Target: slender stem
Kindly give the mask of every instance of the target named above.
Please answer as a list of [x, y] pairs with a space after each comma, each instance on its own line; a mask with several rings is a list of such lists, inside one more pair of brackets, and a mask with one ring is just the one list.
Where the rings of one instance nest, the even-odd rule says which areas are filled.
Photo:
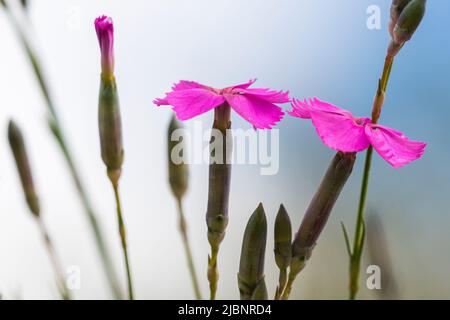
[[279, 282], [275, 297], [275, 300], [280, 300], [283, 293], [286, 287], [286, 286], [288, 279], [287, 274], [287, 270], [286, 268], [284, 269], [280, 269], [279, 278]]
[[50, 115], [49, 126], [62, 152], [68, 167], [85, 212], [92, 229], [96, 243], [106, 275], [110, 287], [116, 299], [120, 299], [121, 295], [116, 275], [109, 252], [106, 245], [103, 234], [84, 187], [81, 181], [80, 175], [77, 169], [67, 143], [64, 137], [60, 123], [58, 119], [57, 113], [49, 92], [47, 83], [41, 69], [42, 69], [37, 55], [32, 48], [24, 32], [8, 8], [5, 8], [6, 13], [22, 45], [31, 64]]
[[[366, 205], [370, 173], [373, 152], [373, 148], [371, 145], [367, 151], [366, 155], [363, 175], [360, 196], [355, 231], [353, 251], [350, 257], [350, 272], [349, 295], [350, 300], [355, 300], [359, 289], [359, 279], [361, 260], [365, 237], [365, 209]], [[387, 55], [385, 61], [382, 76], [380, 80], [377, 92], [374, 100], [372, 114], [372, 123], [377, 123], [384, 103], [385, 94], [389, 80], [394, 60], [394, 56]]]
[[292, 274], [290, 274], [285, 288], [281, 296], [281, 300], [288, 300], [293, 286], [293, 284], [296, 278], [296, 274], [294, 277]]
[[191, 278], [196, 299], [198, 300], [202, 299], [201, 293], [196, 272], [189, 240], [187, 232], [187, 227], [182, 204], [182, 200], [178, 197], [177, 202], [179, 217], [179, 227], [182, 238], [184, 248], [188, 263], [188, 266]]
[[210, 300], [215, 300], [216, 298], [218, 279], [219, 276], [217, 266], [218, 250], [219, 252], [218, 247], [211, 246], [211, 255], [208, 260], [208, 278], [210, 285]]
[[367, 196], [368, 187], [370, 174], [371, 163], [373, 148], [369, 147], [366, 154], [365, 163], [360, 196], [357, 219], [356, 224], [356, 229], [354, 239], [354, 246], [353, 253], [351, 257], [350, 270], [350, 299], [354, 300], [358, 291], [359, 283], [360, 263], [361, 253], [364, 241], [364, 223], [365, 207]]
[[125, 265], [126, 267], [127, 278], [128, 288], [128, 294], [129, 300], [133, 300], [134, 298], [132, 280], [131, 272], [128, 254], [127, 245], [126, 234], [126, 230], [123, 218], [122, 213], [121, 203], [118, 188], [118, 183], [112, 183], [114, 191], [116, 203], [117, 212], [118, 226], [119, 232], [121, 239], [121, 243], [123, 251]]
[[55, 274], [57, 279], [58, 287], [62, 296], [63, 300], [70, 300], [71, 298], [70, 292], [67, 287], [62, 265], [62, 264], [57, 254], [46, 227], [42, 219], [38, 217], [37, 219], [39, 228], [44, 241], [45, 246], [54, 269]]

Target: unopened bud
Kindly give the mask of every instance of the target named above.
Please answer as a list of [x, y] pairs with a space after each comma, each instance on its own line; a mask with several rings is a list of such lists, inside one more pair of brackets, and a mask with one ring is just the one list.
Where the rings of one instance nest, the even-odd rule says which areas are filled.
[[241, 252], [240, 263], [238, 278], [238, 283], [240, 292], [241, 300], [249, 300], [256, 296], [259, 299], [267, 298], [267, 291], [265, 288], [265, 284], [260, 281], [264, 281], [264, 264], [267, 234], [267, 223], [265, 213], [262, 204], [260, 204], [248, 221], [244, 234]]
[[288, 214], [284, 206], [281, 205], [278, 212], [275, 222], [274, 237], [274, 246], [275, 260], [277, 265], [280, 270], [284, 270], [289, 267], [291, 261], [292, 231], [291, 222]]
[[396, 20], [392, 19], [390, 26], [390, 30], [392, 38], [392, 41], [389, 47], [389, 54], [394, 57], [400, 50], [406, 42], [410, 40], [420, 24], [424, 16], [426, 9], [426, 0], [411, 0], [407, 2], [403, 1], [397, 5], [397, 10], [392, 9], [398, 17]]
[[40, 212], [39, 200], [36, 193], [31, 170], [27, 153], [23, 137], [21, 132], [18, 126], [11, 120], [8, 126], [8, 138], [11, 149], [13, 154], [23, 189], [25, 196], [27, 204], [30, 210], [34, 215], [39, 216]]
[[176, 141], [172, 141], [172, 136], [175, 131], [183, 128], [179, 122], [174, 115], [173, 115], [168, 128], [168, 163], [169, 181], [172, 192], [177, 199], [181, 199], [184, 195], [187, 190], [188, 186], [189, 173], [188, 170], [188, 165], [183, 162], [179, 163], [174, 163], [173, 157], [178, 156], [181, 158], [184, 156], [185, 148], [181, 149], [179, 154], [174, 155], [174, 147], [179, 143], [183, 143], [183, 147], [185, 147], [185, 141], [180, 142]]
[[124, 155], [122, 137], [122, 130], [121, 119], [118, 95], [116, 83], [114, 77], [110, 78], [106, 78], [102, 76], [101, 80], [99, 98], [99, 109], [98, 114], [99, 130], [101, 149], [101, 156], [107, 168], [108, 176], [113, 183], [117, 183], [120, 176]]
[[399, 17], [403, 10], [412, 0], [393, 0], [391, 5], [390, 12], [391, 19], [389, 25], [389, 31], [392, 37], [394, 37], [394, 36], [393, 32], [396, 25]]

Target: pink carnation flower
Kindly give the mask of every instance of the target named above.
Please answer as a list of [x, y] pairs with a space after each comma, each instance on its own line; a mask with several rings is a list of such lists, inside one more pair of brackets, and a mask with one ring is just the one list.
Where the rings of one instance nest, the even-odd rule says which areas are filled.
[[327, 146], [337, 151], [346, 152], [357, 152], [365, 150], [371, 145], [378, 152], [380, 156], [395, 168], [399, 168], [421, 157], [424, 153], [426, 147], [426, 143], [409, 140], [402, 132], [377, 124], [373, 124], [369, 118], [356, 118], [348, 111], [316, 98], [302, 101], [294, 99], [292, 105], [294, 110], [287, 112], [292, 116], [304, 119], [311, 119], [322, 142]]
[[191, 81], [181, 81], [173, 86], [171, 92], [167, 93], [165, 98], [160, 99], [156, 99], [152, 102], [159, 106], [164, 105], [171, 105], [177, 116], [181, 120], [187, 120], [211, 110], [225, 103], [227, 103], [241, 116], [256, 128], [261, 129], [271, 129], [275, 124], [281, 120], [284, 114], [282, 110], [277, 104], [290, 102], [288, 92], [276, 91], [264, 88], [249, 88], [256, 80], [250, 80], [249, 82], [222, 89], [218, 89], [207, 86]]

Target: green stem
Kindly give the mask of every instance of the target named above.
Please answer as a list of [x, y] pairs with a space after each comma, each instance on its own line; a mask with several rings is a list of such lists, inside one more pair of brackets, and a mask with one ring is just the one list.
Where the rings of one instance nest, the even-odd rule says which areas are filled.
[[201, 300], [202, 298], [201, 293], [193, 260], [192, 252], [190, 247], [190, 243], [188, 238], [187, 231], [186, 221], [184, 216], [184, 212], [181, 199], [177, 198], [177, 203], [179, 215], [179, 227], [183, 242], [183, 244], [188, 263], [188, 266], [191, 278], [196, 299]]
[[367, 151], [366, 156], [363, 176], [358, 210], [354, 240], [354, 247], [352, 253], [350, 267], [350, 299], [354, 300], [358, 291], [359, 284], [358, 283], [359, 279], [361, 256], [363, 246], [364, 242], [364, 223], [365, 207], [367, 196], [372, 156], [373, 152], [373, 148], [369, 147]]
[[284, 269], [280, 269], [279, 278], [279, 282], [275, 297], [275, 300], [280, 300], [283, 293], [286, 287], [288, 279], [287, 273], [287, 269], [286, 268]]
[[64, 137], [60, 123], [49, 92], [48, 87], [42, 72], [40, 63], [36, 54], [32, 48], [24, 32], [12, 14], [6, 6], [5, 9], [6, 13], [22, 45], [31, 64], [50, 115], [49, 126], [63, 154], [65, 160], [68, 167], [85, 212], [92, 229], [96, 243], [106, 275], [109, 284], [115, 298], [120, 300], [121, 296], [120, 289], [118, 285], [117, 277], [104, 238], [103, 233], [91, 205], [70, 151]]
[[281, 300], [288, 300], [293, 286], [293, 284], [296, 278], [296, 275], [294, 275], [291, 273], [290, 272], [287, 283], [281, 296]]
[[45, 247], [48, 253], [50, 259], [53, 266], [54, 270], [57, 280], [58, 288], [60, 291], [61, 295], [64, 300], [70, 300], [71, 298], [70, 292], [67, 287], [62, 265], [60, 260], [57, 255], [55, 248], [51, 240], [48, 232], [44, 223], [42, 219], [38, 217], [38, 223], [41, 234], [44, 240]]
[[216, 298], [218, 280], [219, 276], [217, 267], [218, 247], [211, 246], [211, 255], [208, 259], [208, 278], [210, 286], [210, 300], [215, 300]]
[[[350, 256], [350, 271], [349, 298], [352, 300], [356, 299], [359, 288], [359, 279], [361, 260], [365, 238], [365, 209], [366, 205], [373, 150], [372, 146], [367, 149], [362, 182], [357, 217], [355, 230], [354, 243], [352, 253]], [[382, 76], [380, 80], [377, 92], [374, 100], [372, 114], [372, 123], [377, 123], [380, 116], [384, 101], [385, 95], [391, 72], [394, 60], [394, 57], [387, 55], [385, 61]]]
[[126, 230], [122, 214], [122, 210], [120, 198], [118, 188], [118, 183], [112, 183], [113, 187], [115, 196], [117, 212], [118, 226], [119, 232], [121, 239], [121, 243], [123, 251], [125, 265], [126, 267], [127, 278], [128, 290], [128, 294], [129, 300], [133, 300], [134, 298], [132, 280], [131, 272], [128, 254], [127, 245], [126, 234]]

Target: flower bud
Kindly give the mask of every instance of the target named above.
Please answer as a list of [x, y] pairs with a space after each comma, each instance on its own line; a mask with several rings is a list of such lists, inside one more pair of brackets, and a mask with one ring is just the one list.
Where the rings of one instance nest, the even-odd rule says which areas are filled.
[[352, 171], [356, 156], [354, 153], [344, 153], [338, 152], [331, 163], [303, 218], [301, 225], [293, 243], [292, 251], [291, 274], [293, 267], [297, 271], [301, 270], [306, 262], [309, 258], [323, 229], [324, 228], [335, 203], [339, 195]]
[[291, 259], [292, 232], [291, 222], [289, 216], [283, 205], [281, 205], [278, 212], [275, 222], [274, 237], [274, 246], [275, 260], [277, 265], [280, 270], [284, 270], [289, 267]]
[[107, 77], [111, 77], [114, 72], [114, 53], [113, 49], [114, 43], [114, 32], [113, 23], [111, 18], [106, 16], [100, 16], [95, 21], [95, 27], [100, 47], [101, 53], [101, 67], [103, 76]]
[[23, 189], [25, 196], [27, 204], [30, 210], [35, 216], [39, 216], [40, 212], [39, 200], [36, 193], [30, 166], [28, 157], [25, 145], [22, 134], [18, 126], [11, 120], [8, 126], [8, 138], [11, 149], [13, 154]]
[[238, 276], [238, 283], [240, 292], [241, 300], [249, 300], [253, 298], [258, 299], [267, 299], [267, 289], [265, 289], [264, 276], [264, 264], [266, 244], [267, 234], [267, 223], [265, 213], [261, 203], [250, 218], [245, 229], [241, 252], [239, 273]]
[[29, 4], [28, 0], [20, 0], [21, 5], [24, 10], [27, 10], [29, 5]]
[[393, 32], [399, 17], [404, 8], [413, 0], [393, 0], [392, 3], [390, 10], [390, 14], [391, 18], [389, 25], [389, 31], [391, 35], [392, 39], [394, 36]]
[[124, 155], [122, 137], [122, 129], [118, 95], [116, 83], [114, 77], [106, 78], [102, 74], [100, 86], [98, 118], [101, 149], [101, 156], [107, 168], [108, 175], [112, 183], [117, 183], [120, 176]]
[[392, 37], [392, 41], [389, 46], [388, 53], [391, 56], [395, 56], [400, 50], [406, 42], [410, 40], [420, 24], [424, 16], [426, 8], [426, 0], [411, 0], [406, 3], [406, 1], [399, 1], [399, 4], [393, 9], [394, 13], [394, 18], [397, 17], [397, 19], [392, 19], [390, 26], [390, 32]]
[[[184, 195], [187, 190], [188, 186], [188, 181], [189, 175], [188, 168], [187, 164], [183, 163], [174, 163], [173, 154], [174, 147], [180, 142], [176, 141], [172, 141], [172, 135], [177, 129], [182, 129], [181, 125], [174, 115], [173, 115], [168, 128], [168, 161], [169, 181], [172, 192], [177, 199], [181, 199]], [[184, 149], [179, 152], [185, 152]], [[181, 157], [184, 155], [180, 154], [178, 155]]]
[[417, 29], [421, 22], [424, 16], [426, 8], [426, 0], [411, 0], [408, 4], [403, 10], [400, 15], [393, 31], [393, 37], [395, 42], [399, 43], [403, 43], [411, 39], [414, 33]]

